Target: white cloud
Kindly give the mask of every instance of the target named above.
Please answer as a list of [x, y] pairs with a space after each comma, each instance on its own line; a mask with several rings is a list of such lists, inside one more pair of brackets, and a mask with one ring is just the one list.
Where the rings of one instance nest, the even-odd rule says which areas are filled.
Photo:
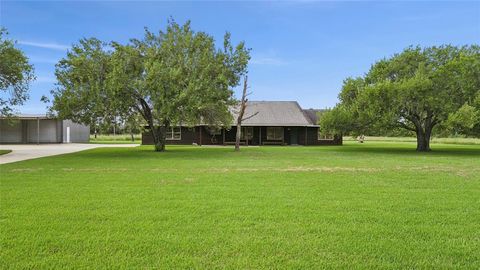
[[251, 64], [262, 65], [272, 65], [277, 66], [286, 65], [287, 63], [286, 61], [282, 59], [277, 57], [263, 56], [253, 56], [250, 61]]
[[49, 49], [65, 51], [69, 49], [70, 47], [71, 46], [61, 44], [53, 43], [34, 42], [30, 41], [18, 41], [19, 44], [23, 45]]

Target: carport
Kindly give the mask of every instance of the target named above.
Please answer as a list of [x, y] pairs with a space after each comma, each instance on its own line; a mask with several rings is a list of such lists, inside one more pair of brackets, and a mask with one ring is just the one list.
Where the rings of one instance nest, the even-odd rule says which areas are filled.
[[27, 144], [54, 143], [85, 142], [89, 142], [89, 127], [84, 125], [76, 124], [69, 120], [62, 120], [44, 115], [20, 115], [10, 118], [0, 118], [0, 143], [5, 144]]

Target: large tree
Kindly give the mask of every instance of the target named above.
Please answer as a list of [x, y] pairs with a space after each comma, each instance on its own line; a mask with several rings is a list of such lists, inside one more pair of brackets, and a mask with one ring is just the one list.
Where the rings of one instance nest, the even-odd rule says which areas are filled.
[[53, 103], [51, 110], [56, 113], [62, 118], [67, 118], [79, 123], [89, 124], [95, 127], [97, 122], [107, 123], [111, 123], [116, 115], [112, 104], [114, 100], [109, 95], [107, 87], [107, 78], [111, 70], [111, 51], [106, 50], [107, 44], [95, 38], [89, 39], [82, 39], [67, 52], [67, 56], [59, 61], [56, 66], [55, 74], [57, 79], [57, 87], [52, 91], [53, 97]]
[[413, 47], [408, 48], [390, 58], [381, 60], [374, 64], [365, 76], [357, 78], [349, 78], [345, 81], [339, 97], [340, 103], [323, 117], [322, 129], [346, 133], [375, 133], [375, 131], [397, 128], [403, 128], [415, 134], [417, 138], [417, 151], [430, 151], [430, 138], [435, 127], [445, 123], [450, 118], [452, 122], [460, 117], [467, 118], [477, 123], [469, 123], [468, 127], [472, 128], [478, 124], [479, 119], [473, 111], [477, 109], [476, 104], [480, 89], [480, 46], [472, 46], [456, 47], [452, 46], [428, 47], [427, 48]]
[[12, 40], [7, 38], [7, 33], [6, 29], [0, 27], [0, 93], [0, 115], [5, 116], [11, 115], [14, 110], [14, 107], [21, 105], [28, 99], [28, 92], [29, 84], [35, 79], [33, 66], [29, 64], [28, 59], [22, 51], [15, 47], [15, 42]]
[[249, 51], [242, 42], [233, 48], [230, 39], [230, 33], [225, 34], [222, 49], [217, 49], [213, 37], [203, 32], [193, 32], [188, 21], [184, 26], [170, 20], [166, 30], [155, 34], [146, 29], [144, 39], [132, 39], [127, 45], [114, 42], [107, 44], [95, 39], [81, 40], [57, 66], [58, 87], [53, 91], [54, 99], [53, 110], [63, 117], [67, 117], [79, 122], [88, 123], [99, 117], [113, 114], [127, 116], [138, 112], [149, 126], [154, 142], [156, 151], [163, 151], [165, 147], [166, 130], [173, 126], [182, 124], [191, 126], [201, 123], [213, 126], [230, 125], [232, 120], [228, 107], [234, 103], [232, 88], [238, 85], [241, 76], [246, 73], [249, 56]]

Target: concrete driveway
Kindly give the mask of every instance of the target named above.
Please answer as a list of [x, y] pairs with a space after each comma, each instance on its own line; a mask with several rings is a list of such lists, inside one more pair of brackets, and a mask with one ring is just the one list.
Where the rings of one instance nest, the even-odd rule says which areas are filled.
[[21, 145], [20, 144], [16, 145], [10, 144], [12, 145], [0, 145], [0, 149], [5, 150], [12, 150], [12, 152], [0, 156], [0, 164], [3, 164], [32, 159], [43, 157], [63, 154], [76, 152], [85, 150], [103, 147], [134, 147], [139, 145], [137, 144], [83, 144], [71, 143], [69, 144], [43, 144], [37, 145], [33, 144]]

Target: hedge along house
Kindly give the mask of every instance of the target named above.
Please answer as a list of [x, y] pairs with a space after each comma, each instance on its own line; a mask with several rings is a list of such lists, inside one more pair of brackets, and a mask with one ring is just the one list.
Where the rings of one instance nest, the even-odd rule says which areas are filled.
[[[253, 115], [258, 112], [255, 116], [242, 122], [241, 144], [246, 145], [342, 145], [342, 140], [341, 136], [331, 136], [327, 134], [321, 134], [319, 131], [317, 110], [303, 110], [296, 101], [249, 101], [245, 112], [245, 116]], [[186, 145], [190, 144], [207, 145], [227, 145], [235, 143], [236, 129], [236, 124], [232, 122], [232, 126], [218, 130], [212, 129], [205, 125], [198, 125], [194, 127], [179, 126], [170, 128], [167, 132], [167, 144], [181, 144]], [[153, 140], [148, 125], [142, 135], [142, 144], [153, 144]], [[232, 112], [233, 118], [236, 119], [236, 113]]]
[[10, 118], [0, 117], [0, 143], [5, 144], [21, 144], [34, 143], [38, 144], [43, 143], [84, 143], [89, 142], [90, 130], [89, 126], [87, 126], [75, 123], [69, 120], [63, 120], [43, 115], [20, 115]]

